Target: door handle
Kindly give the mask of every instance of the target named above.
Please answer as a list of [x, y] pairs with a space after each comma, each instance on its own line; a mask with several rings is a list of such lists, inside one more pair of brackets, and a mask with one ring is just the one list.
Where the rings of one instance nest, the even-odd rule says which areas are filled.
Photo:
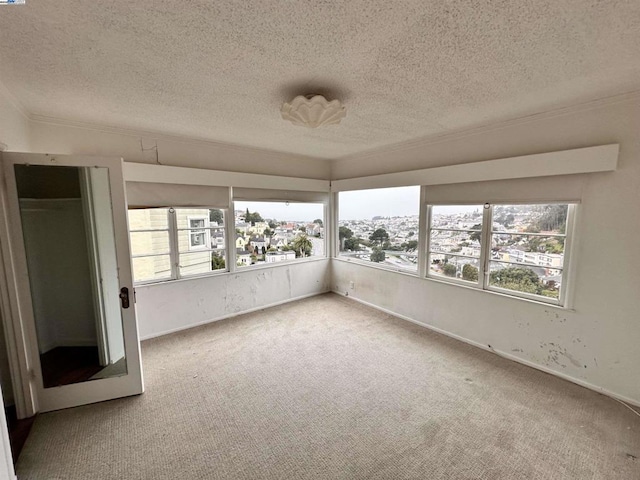
[[129, 289], [126, 287], [122, 287], [120, 290], [119, 297], [121, 301], [121, 305], [123, 309], [129, 308], [130, 304], [129, 297]]

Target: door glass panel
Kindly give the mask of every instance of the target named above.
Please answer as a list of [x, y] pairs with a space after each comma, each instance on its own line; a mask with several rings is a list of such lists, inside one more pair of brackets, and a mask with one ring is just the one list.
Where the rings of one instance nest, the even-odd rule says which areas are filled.
[[46, 388], [127, 374], [117, 263], [108, 168], [15, 165], [15, 172], [19, 203], [44, 387]]

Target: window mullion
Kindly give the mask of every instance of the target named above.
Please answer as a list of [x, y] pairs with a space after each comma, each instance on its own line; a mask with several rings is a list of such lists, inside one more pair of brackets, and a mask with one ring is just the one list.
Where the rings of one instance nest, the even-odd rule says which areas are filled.
[[229, 197], [229, 207], [224, 211], [223, 222], [224, 225], [226, 242], [225, 259], [226, 270], [231, 273], [237, 272], [237, 254], [236, 241], [235, 218], [235, 205], [233, 201], [233, 188], [230, 188]]
[[479, 280], [483, 289], [487, 289], [489, 284], [489, 278], [490, 270], [489, 266], [491, 241], [492, 221], [492, 206], [488, 204], [485, 204], [483, 210], [483, 225], [481, 239], [481, 253], [479, 265]]
[[428, 259], [430, 248], [429, 243], [430, 233], [430, 227], [431, 207], [426, 204], [426, 191], [427, 187], [421, 185], [418, 225], [418, 276], [423, 278], [427, 276], [429, 265], [429, 259]]
[[561, 305], [568, 306], [569, 302], [566, 298], [572, 298], [568, 293], [569, 288], [572, 288], [572, 284], [569, 281], [574, 264], [572, 260], [572, 244], [575, 227], [576, 205], [570, 204], [568, 207], [567, 217], [565, 229], [565, 240], [563, 252], [563, 265], [561, 285], [559, 296], [559, 302]]
[[171, 279], [180, 279], [179, 268], [178, 238], [177, 223], [177, 217], [175, 208], [170, 208], [168, 211], [169, 234], [171, 270]]

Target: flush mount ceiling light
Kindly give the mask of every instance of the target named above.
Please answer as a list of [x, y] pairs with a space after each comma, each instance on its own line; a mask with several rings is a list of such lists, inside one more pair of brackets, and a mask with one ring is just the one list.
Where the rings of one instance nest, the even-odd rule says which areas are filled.
[[283, 103], [281, 110], [282, 119], [291, 121], [294, 125], [305, 126], [311, 128], [316, 128], [320, 126], [327, 125], [338, 124], [346, 115], [346, 110], [339, 100], [328, 101], [321, 95], [301, 95], [296, 97], [289, 103]]

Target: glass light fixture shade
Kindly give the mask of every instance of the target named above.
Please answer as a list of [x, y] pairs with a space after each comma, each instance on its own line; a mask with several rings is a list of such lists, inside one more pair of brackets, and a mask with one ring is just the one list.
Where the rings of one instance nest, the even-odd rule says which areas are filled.
[[320, 126], [327, 125], [338, 124], [346, 115], [346, 110], [339, 100], [327, 101], [322, 95], [304, 96], [300, 95], [293, 99], [291, 103], [283, 103], [281, 110], [282, 119], [291, 121], [294, 125], [305, 126], [311, 128], [316, 128]]

